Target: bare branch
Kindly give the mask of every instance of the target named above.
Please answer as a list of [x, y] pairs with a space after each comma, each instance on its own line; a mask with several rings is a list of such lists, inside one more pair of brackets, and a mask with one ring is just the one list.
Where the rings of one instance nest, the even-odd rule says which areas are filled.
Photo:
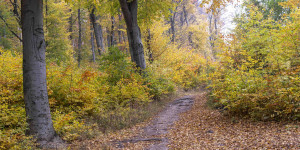
[[17, 34], [11, 29], [6, 21], [3, 17], [3, 16], [0, 15], [0, 18], [5, 24], [12, 34], [20, 40], [21, 43], [22, 41], [21, 37], [17, 36], [19, 35]]

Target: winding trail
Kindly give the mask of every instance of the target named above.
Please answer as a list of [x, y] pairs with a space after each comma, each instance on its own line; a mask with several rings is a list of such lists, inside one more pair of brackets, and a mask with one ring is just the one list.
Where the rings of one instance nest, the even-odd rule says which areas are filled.
[[144, 149], [149, 150], [167, 150], [168, 148], [168, 139], [165, 137], [160, 137], [168, 133], [168, 131], [176, 121], [178, 121], [180, 114], [181, 113], [185, 112], [191, 108], [194, 102], [194, 98], [193, 95], [188, 95], [175, 100], [172, 102], [160, 113], [157, 116], [154, 120], [150, 122], [148, 126], [144, 127], [143, 132], [138, 136], [133, 139], [129, 139], [121, 141], [116, 141], [115, 144], [116, 144], [118, 148], [124, 148], [123, 142], [124, 143], [135, 143], [145, 141], [156, 141], [156, 142], [152, 144], [147, 148]]
[[[177, 99], [170, 104], [164, 111], [160, 113], [156, 119], [152, 121], [149, 126], [145, 127], [144, 132], [145, 136], [148, 137], [157, 136], [162, 135], [168, 133], [168, 129], [174, 124], [175, 120], [176, 122], [179, 118], [179, 114], [184, 112], [188, 110], [193, 106], [194, 100], [193, 96], [190, 95]], [[149, 150], [167, 150], [168, 140], [167, 138], [163, 138], [162, 137], [161, 142], [153, 144], [147, 149]]]

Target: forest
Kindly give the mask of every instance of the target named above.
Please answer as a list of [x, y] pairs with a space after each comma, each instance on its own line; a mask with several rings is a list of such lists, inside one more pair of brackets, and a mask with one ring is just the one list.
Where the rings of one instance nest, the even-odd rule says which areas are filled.
[[[144, 149], [143, 141], [148, 146], [154, 141], [165, 142], [170, 149], [300, 149], [300, 0], [127, 0], [0, 0], [0, 149], [91, 149], [118, 149], [128, 145], [127, 149]], [[188, 99], [191, 106], [186, 107], [184, 112], [167, 134], [168, 141], [166, 142], [161, 138], [147, 138], [136, 140], [123, 140], [134, 136], [138, 128], [165, 110], [175, 98], [180, 101]], [[249, 125], [254, 136], [243, 133], [222, 143], [231, 127], [240, 132]], [[252, 142], [240, 145], [231, 140], [242, 141], [244, 134], [247, 139], [252, 138]], [[226, 16], [229, 7], [235, 7], [234, 15]], [[271, 141], [254, 143], [257, 137]], [[90, 146], [97, 143], [98, 138], [98, 146]], [[209, 138], [213, 133], [216, 137]], [[202, 130], [205, 137], [201, 137]], [[141, 144], [132, 147], [136, 143]]]

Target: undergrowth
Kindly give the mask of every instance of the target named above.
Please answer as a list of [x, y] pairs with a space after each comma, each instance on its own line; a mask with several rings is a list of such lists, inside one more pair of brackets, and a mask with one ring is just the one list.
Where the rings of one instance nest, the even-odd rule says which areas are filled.
[[[170, 76], [168, 71], [162, 74], [153, 64], [141, 74], [130, 60], [128, 56], [116, 48], [111, 48], [108, 53], [104, 55], [98, 64], [85, 64], [85, 68], [79, 68], [72, 62], [58, 65], [54, 63], [47, 64], [47, 78], [49, 102], [55, 130], [65, 141], [70, 142], [77, 140], [95, 137], [100, 132], [112, 131], [131, 126], [152, 116], [160, 110], [164, 106], [165, 100], [161, 100], [163, 96], [173, 93], [177, 87], [176, 83], [180, 83], [188, 89], [190, 85], [185, 84], [188, 80], [183, 83], [177, 81], [177, 77]], [[23, 98], [22, 79], [22, 60], [20, 54], [1, 50], [0, 61], [1, 68], [0, 83], [0, 109], [0, 149], [29, 149], [35, 147], [33, 139], [25, 135], [27, 127]], [[182, 74], [176, 72], [176, 75], [185, 76], [187, 71], [183, 71]]]

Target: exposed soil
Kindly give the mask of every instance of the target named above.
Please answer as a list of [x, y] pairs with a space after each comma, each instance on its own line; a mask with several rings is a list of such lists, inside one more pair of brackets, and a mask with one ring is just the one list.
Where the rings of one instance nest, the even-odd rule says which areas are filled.
[[167, 134], [169, 129], [171, 128], [175, 121], [179, 120], [179, 114], [184, 112], [188, 110], [192, 107], [194, 101], [192, 100], [194, 99], [192, 95], [188, 95], [175, 100], [171, 103], [160, 113], [157, 116], [153, 121], [151, 121], [149, 125], [143, 128], [143, 132], [139, 135], [133, 138], [134, 139], [129, 139], [120, 141], [116, 141], [114, 142], [117, 146], [115, 147], [121, 148], [125, 148], [124, 143], [133, 143], [147, 141], [154, 141], [156, 142], [152, 144], [147, 148], [144, 149], [151, 150], [167, 150], [168, 148], [168, 138], [161, 136]]

